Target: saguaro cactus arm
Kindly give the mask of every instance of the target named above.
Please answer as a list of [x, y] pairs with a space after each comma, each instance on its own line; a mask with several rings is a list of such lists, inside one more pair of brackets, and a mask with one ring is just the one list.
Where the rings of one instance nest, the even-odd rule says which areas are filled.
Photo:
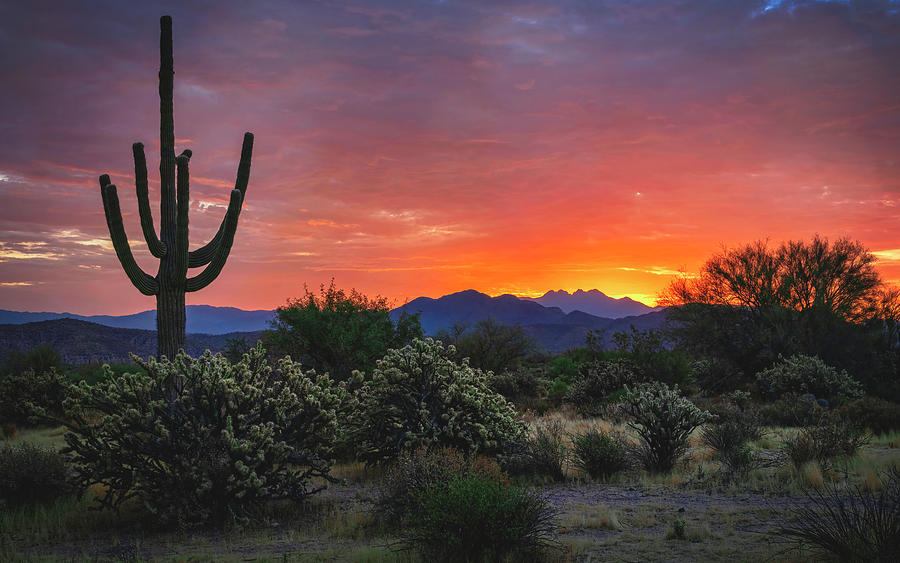
[[133, 143], [133, 150], [135, 169], [136, 194], [137, 196], [140, 220], [144, 238], [153, 257], [160, 258], [166, 255], [167, 247], [157, 236], [153, 222], [148, 193], [148, 178], [146, 161], [143, 143]]
[[189, 161], [192, 154], [190, 150], [185, 150], [176, 159], [177, 174], [176, 199], [177, 211], [176, 209], [175, 269], [176, 275], [182, 278], [186, 277], [188, 269], [189, 223]]
[[[224, 234], [228, 215], [226, 214], [222, 221], [216, 234], [207, 244], [189, 253], [189, 267], [195, 268], [207, 265], [213, 258], [221, 244]], [[240, 191], [243, 201], [249, 181], [250, 169], [254, 137], [252, 133], [247, 132], [244, 136], [240, 160], [234, 189]]]
[[112, 242], [117, 256], [126, 274], [135, 287], [144, 295], [156, 295], [159, 291], [159, 285], [156, 279], [143, 271], [135, 262], [124, 228], [117, 193], [116, 186], [110, 183], [109, 175], [102, 175], [100, 179], [101, 191], [105, 214]]
[[239, 189], [232, 189], [229, 205], [223, 223], [222, 237], [207, 267], [197, 276], [187, 279], [185, 288], [187, 292], [197, 291], [207, 286], [218, 276], [225, 264], [231, 249], [242, 205], [243, 195]]

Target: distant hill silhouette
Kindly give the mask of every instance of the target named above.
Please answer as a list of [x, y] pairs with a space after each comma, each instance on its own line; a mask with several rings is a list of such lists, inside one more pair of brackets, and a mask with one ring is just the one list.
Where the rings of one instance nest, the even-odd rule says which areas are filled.
[[604, 331], [604, 341], [609, 345], [615, 332], [628, 330], [630, 325], [643, 329], [660, 328], [665, 324], [665, 312], [661, 311], [616, 319], [600, 317], [580, 311], [564, 312], [559, 307], [546, 307], [532, 300], [520, 299], [511, 295], [492, 297], [474, 290], [466, 290], [436, 299], [421, 297], [393, 310], [392, 317], [396, 319], [403, 312], [419, 315], [425, 334], [433, 335], [442, 329], [448, 329], [456, 324], [473, 324], [483, 319], [491, 318], [503, 324], [520, 325], [548, 352], [555, 353], [583, 345], [588, 331]]
[[[274, 317], [274, 312], [266, 310], [254, 310], [248, 311], [230, 307], [215, 307], [207, 305], [187, 305], [186, 310], [186, 332], [212, 335], [236, 332], [251, 332], [269, 329], [269, 323]], [[0, 310], [0, 324], [18, 324], [66, 318], [91, 322], [110, 327], [156, 331], [156, 310], [150, 310], [130, 315], [116, 316], [103, 315], [85, 316], [68, 313], [51, 313], [43, 312], [37, 313]]]
[[439, 330], [460, 323], [473, 323], [484, 318], [490, 317], [504, 324], [528, 324], [539, 323], [562, 324], [566, 314], [557, 308], [547, 308], [537, 303], [521, 300], [515, 296], [507, 294], [496, 297], [492, 297], [474, 290], [466, 290], [436, 298], [420, 297], [391, 311], [392, 317], [397, 318], [402, 310], [410, 314], [419, 313], [423, 329], [426, 334], [433, 334]]
[[[390, 312], [395, 320], [402, 312], [419, 313], [424, 332], [431, 335], [460, 323], [471, 325], [483, 319], [492, 318], [504, 324], [520, 325], [548, 352], [554, 353], [582, 345], [589, 330], [604, 330], [607, 344], [611, 343], [613, 333], [625, 330], [632, 324], [639, 328], [661, 328], [665, 321], [665, 313], [659, 312], [616, 318], [598, 316], [582, 310], [568, 310], [555, 306], [545, 306], [536, 300], [507, 295], [492, 297], [474, 290], [467, 290], [434, 299], [422, 296]], [[130, 351], [144, 358], [156, 353], [155, 310], [121, 316], [83, 316], [66, 313], [33, 313], [0, 310], [0, 362], [13, 349], [25, 351], [44, 343], [51, 344], [61, 353], [64, 362], [75, 365], [92, 361], [109, 362], [128, 362]], [[250, 344], [255, 343], [274, 317], [274, 311], [259, 310], [249, 311], [228, 307], [191, 305], [186, 307], [187, 333], [186, 349], [190, 355], [198, 355], [209, 349], [215, 352], [223, 349], [229, 337], [243, 335]], [[571, 294], [550, 291], [545, 296], [565, 300], [567, 296], [602, 301], [599, 296], [624, 307], [637, 305], [636, 310], [652, 310], [646, 306], [630, 300], [615, 300], [596, 291]]]
[[579, 289], [571, 294], [563, 290], [545, 292], [543, 296], [536, 298], [524, 297], [520, 299], [534, 301], [546, 307], [557, 307], [566, 313], [574, 311], [580, 311], [596, 316], [614, 319], [645, 314], [660, 310], [651, 307], [627, 297], [619, 298], [613, 298], [596, 289], [586, 291]]
[[[110, 327], [75, 319], [56, 319], [22, 324], [0, 324], [0, 361], [4, 361], [11, 350], [27, 351], [41, 344], [51, 344], [60, 354], [63, 362], [72, 366], [93, 362], [130, 362], [130, 353], [146, 358], [157, 353], [156, 331]], [[242, 336], [251, 346], [259, 339], [262, 333], [258, 331], [214, 335], [208, 334], [190, 334], [186, 336], [185, 349], [192, 356], [199, 356], [208, 349], [216, 353], [224, 348], [229, 338]]]

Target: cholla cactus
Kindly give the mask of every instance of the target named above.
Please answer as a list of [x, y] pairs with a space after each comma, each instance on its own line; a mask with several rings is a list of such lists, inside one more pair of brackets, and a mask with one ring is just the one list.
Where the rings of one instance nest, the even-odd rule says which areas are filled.
[[639, 453], [645, 466], [651, 471], [658, 472], [670, 471], [686, 450], [688, 437], [699, 426], [712, 418], [712, 414], [702, 410], [681, 395], [677, 386], [670, 388], [664, 383], [656, 381], [628, 388], [621, 407], [624, 412], [633, 418], [628, 424], [635, 429], [642, 441], [642, 448]]
[[819, 398], [824, 398], [834, 405], [862, 397], [863, 393], [862, 385], [845, 371], [840, 371], [828, 365], [818, 357], [799, 354], [778, 361], [772, 367], [757, 374], [757, 380], [763, 388], [777, 396], [787, 393], [810, 393]]
[[[231, 191], [228, 209], [216, 235], [208, 244], [193, 251], [188, 251], [189, 161], [193, 153], [186, 149], [176, 159], [174, 142], [173, 93], [174, 78], [171, 16], [162, 16], [161, 23], [159, 87], [160, 105], [160, 182], [161, 187], [160, 222], [160, 236], [156, 234], [148, 198], [147, 168], [143, 145], [137, 142], [133, 146], [137, 199], [143, 234], [152, 255], [160, 260], [157, 276], [152, 276], [143, 271], [134, 259], [123, 225], [116, 188], [107, 174], [102, 175], [99, 180], [105, 213], [110, 234], [118, 259], [133, 285], [143, 294], [157, 297], [158, 356], [172, 358], [185, 346], [185, 293], [201, 290], [211, 283], [221, 271], [229, 255], [249, 178], [253, 141], [252, 133], [245, 133], [235, 188]], [[204, 271], [188, 278], [188, 268], [204, 267]]]
[[522, 428], [513, 407], [505, 398], [488, 387], [488, 373], [470, 367], [466, 358], [459, 364], [450, 359], [456, 350], [452, 347], [445, 349], [439, 341], [416, 339], [412, 344], [399, 350], [390, 349], [358, 392], [359, 406], [356, 424], [359, 436], [360, 458], [375, 463], [395, 458], [404, 448], [450, 446], [465, 452], [495, 453], [499, 451], [504, 443], [520, 435]]
[[264, 500], [281, 498], [300, 499], [316, 491], [308, 487], [310, 477], [328, 477], [332, 447], [349, 397], [343, 384], [334, 384], [327, 375], [319, 376], [286, 358], [269, 367], [262, 347], [258, 346], [233, 365], [221, 356], [208, 353], [195, 360], [181, 353], [173, 360], [138, 362], [148, 374], [125, 374], [92, 387], [83, 383], [74, 388], [66, 406], [71, 422], [66, 438], [72, 461], [83, 485], [100, 484], [109, 492], [98, 499], [102, 506], [117, 509], [127, 498], [136, 497], [161, 521], [190, 524], [251, 515]]

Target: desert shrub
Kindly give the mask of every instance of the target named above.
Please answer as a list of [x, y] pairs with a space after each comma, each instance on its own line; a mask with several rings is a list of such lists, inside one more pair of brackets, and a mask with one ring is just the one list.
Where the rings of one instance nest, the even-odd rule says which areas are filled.
[[788, 525], [779, 530], [779, 535], [798, 542], [802, 546], [812, 546], [829, 553], [842, 561], [873, 561], [884, 562], [895, 561], [900, 549], [900, 471], [895, 466], [880, 477], [882, 488], [876, 492], [856, 486], [843, 489], [836, 482], [825, 486], [823, 490], [807, 491], [808, 502], [795, 505]]
[[509, 480], [494, 460], [481, 456], [466, 455], [455, 449], [446, 447], [429, 450], [423, 446], [414, 450], [407, 450], [401, 453], [397, 459], [388, 469], [379, 485], [375, 503], [376, 509], [390, 521], [398, 521], [408, 517], [414, 519], [420, 516], [419, 508], [415, 501], [419, 494], [439, 484], [449, 482], [454, 476], [478, 476], [506, 484]]
[[826, 411], [811, 394], [801, 395], [793, 393], [787, 393], [772, 403], [764, 406], [760, 410], [760, 415], [765, 423], [776, 426], [805, 426], [817, 423]]
[[667, 346], [666, 337], [662, 331], [655, 329], [640, 330], [631, 325], [630, 331], [616, 332], [613, 337], [618, 355], [631, 361], [642, 381], [660, 381], [669, 385], [686, 385], [690, 383], [692, 374], [691, 364], [686, 355], [680, 350], [671, 349]]
[[564, 481], [569, 455], [569, 450], [566, 440], [566, 434], [564, 424], [557, 420], [536, 422], [531, 432], [508, 444], [505, 452], [500, 457], [501, 467], [510, 474], [520, 476], [543, 477], [558, 482]]
[[39, 422], [47, 417], [58, 418], [63, 414], [63, 402], [68, 395], [70, 387], [69, 380], [55, 368], [51, 367], [47, 371], [39, 372], [29, 368], [22, 372], [8, 374], [0, 380], [0, 422], [16, 423]]
[[823, 470], [827, 470], [835, 458], [848, 457], [853, 457], [861, 447], [868, 443], [869, 439], [863, 428], [857, 425], [847, 424], [833, 416], [823, 418], [819, 424], [804, 427], [798, 432], [784, 441], [783, 450], [789, 460], [798, 469], [808, 462], [815, 461], [819, 463]]
[[839, 413], [842, 419], [852, 424], [856, 424], [868, 428], [873, 434], [881, 434], [900, 429], [900, 405], [883, 399], [867, 396], [839, 407]]
[[593, 479], [604, 479], [627, 468], [627, 444], [621, 436], [612, 435], [595, 429], [591, 429], [573, 438], [573, 455], [574, 465], [581, 471], [587, 474]]
[[741, 410], [731, 407], [717, 416], [717, 422], [704, 427], [701, 431], [702, 442], [706, 445], [721, 453], [733, 450], [743, 444], [760, 439], [763, 434], [761, 421], [758, 415], [752, 410]]
[[785, 393], [812, 394], [816, 397], [823, 398], [833, 405], [837, 405], [861, 397], [863, 393], [861, 384], [843, 371], [839, 371], [828, 365], [817, 357], [799, 354], [779, 360], [770, 368], [757, 373], [757, 383], [767, 394], [778, 397]]
[[699, 358], [691, 363], [691, 370], [694, 381], [701, 391], [706, 394], [719, 394], [735, 389], [744, 382], [744, 373], [730, 361], [715, 356]]
[[558, 379], [567, 383], [571, 384], [577, 375], [579, 370], [578, 364], [570, 357], [564, 355], [557, 357], [550, 361], [547, 368], [549, 374], [552, 379]]
[[547, 366], [547, 374], [548, 378], [545, 382], [547, 393], [547, 397], [557, 406], [569, 392], [572, 385], [578, 373], [579, 366], [573, 359], [567, 356], [557, 356], [550, 361]]
[[559, 404], [568, 393], [570, 389], [570, 384], [560, 379], [555, 379], [547, 383], [547, 396], [549, 400], [553, 402], [555, 406], [558, 406]]
[[39, 373], [49, 372], [52, 368], [62, 373], [64, 367], [59, 353], [51, 344], [41, 344], [25, 352], [13, 349], [9, 351], [4, 362], [0, 366], [0, 378], [7, 375], [15, 375], [30, 370]]
[[500, 373], [493, 373], [488, 379], [489, 388], [496, 392], [511, 400], [526, 397], [535, 397], [539, 394], [541, 386], [537, 377], [533, 371], [526, 368], [520, 367], [511, 371], [504, 371]]
[[242, 358], [244, 354], [248, 353], [252, 346], [243, 336], [235, 336], [227, 339], [225, 346], [222, 350], [221, 353], [227, 360], [233, 363], [239, 362]]
[[711, 415], [707, 412], [700, 409], [680, 394], [677, 386], [671, 388], [661, 382], [652, 382], [639, 385], [629, 389], [620, 408], [632, 418], [628, 423], [638, 434], [641, 440], [641, 446], [637, 451], [638, 458], [647, 469], [653, 472], [665, 472], [671, 470], [686, 450], [688, 437], [697, 427], [710, 419]]
[[287, 304], [276, 309], [271, 329], [263, 334], [263, 344], [276, 356], [287, 355], [320, 373], [328, 373], [335, 381], [349, 381], [354, 370], [371, 371], [389, 349], [401, 347], [422, 336], [422, 330], [418, 316], [401, 311], [396, 320], [392, 319], [390, 303], [383, 297], [370, 298], [352, 288], [349, 292], [335, 287], [333, 279], [329, 286], [321, 285], [319, 294], [311, 292], [306, 286], [302, 297], [288, 300]]
[[604, 404], [608, 402], [609, 395], [620, 390], [627, 385], [632, 385], [638, 382], [638, 378], [631, 363], [627, 361], [602, 361], [582, 365], [579, 372], [565, 397], [565, 402], [573, 405], [584, 416], [598, 416]]
[[125, 500], [134, 497], [162, 523], [191, 524], [232, 519], [246, 520], [268, 499], [301, 499], [314, 492], [307, 481], [313, 476], [328, 477], [331, 446], [338, 429], [339, 418], [348, 398], [344, 386], [333, 383], [328, 376], [304, 371], [287, 357], [270, 366], [260, 345], [236, 364], [209, 353], [195, 359], [181, 353], [174, 359], [138, 361], [147, 374], [126, 374], [93, 387], [80, 383], [66, 405], [74, 421], [65, 437], [82, 485], [99, 484], [109, 492], [99, 499], [102, 507], [117, 509]]
[[34, 502], [47, 502], [64, 495], [74, 493], [76, 489], [70, 481], [69, 470], [63, 455], [53, 449], [40, 447], [29, 443], [0, 446], [0, 500], [13, 506]]
[[751, 410], [741, 410], [732, 406], [723, 410], [717, 417], [716, 423], [706, 425], [701, 430], [701, 439], [703, 443], [715, 451], [715, 458], [721, 462], [724, 473], [726, 477], [743, 474], [757, 466], [761, 462], [748, 443], [760, 439], [763, 435], [761, 421], [757, 413]]
[[501, 451], [504, 443], [514, 439], [523, 431], [511, 403], [488, 387], [488, 374], [470, 367], [465, 359], [459, 364], [451, 359], [455, 351], [452, 346], [446, 349], [438, 341], [418, 340], [400, 350], [390, 350], [358, 391], [359, 403], [355, 423], [360, 458], [372, 464], [395, 459], [401, 451], [408, 448], [450, 446], [466, 453], [476, 452], [489, 454]]
[[521, 326], [504, 324], [493, 318], [478, 320], [472, 327], [466, 324], [456, 324], [450, 330], [442, 329], [436, 333], [435, 338], [447, 345], [452, 345], [456, 348], [458, 357], [469, 358], [469, 364], [476, 369], [498, 373], [516, 370], [521, 367], [523, 361], [535, 352], [537, 345]]
[[538, 492], [526, 488], [505, 484], [486, 477], [474, 475], [457, 475], [445, 483], [438, 483], [417, 495], [416, 500], [421, 516], [414, 521], [407, 541], [421, 550], [426, 560], [481, 561], [505, 560], [517, 556], [532, 560], [538, 552], [552, 545], [555, 529], [553, 508]]

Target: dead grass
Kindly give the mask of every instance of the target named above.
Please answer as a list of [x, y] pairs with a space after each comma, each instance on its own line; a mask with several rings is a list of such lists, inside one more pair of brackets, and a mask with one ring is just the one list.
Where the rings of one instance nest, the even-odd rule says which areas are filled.
[[594, 505], [583, 503], [570, 503], [560, 515], [560, 528], [567, 533], [579, 530], [596, 530], [600, 529], [622, 531], [624, 528], [620, 521], [617, 513], [604, 504]]

